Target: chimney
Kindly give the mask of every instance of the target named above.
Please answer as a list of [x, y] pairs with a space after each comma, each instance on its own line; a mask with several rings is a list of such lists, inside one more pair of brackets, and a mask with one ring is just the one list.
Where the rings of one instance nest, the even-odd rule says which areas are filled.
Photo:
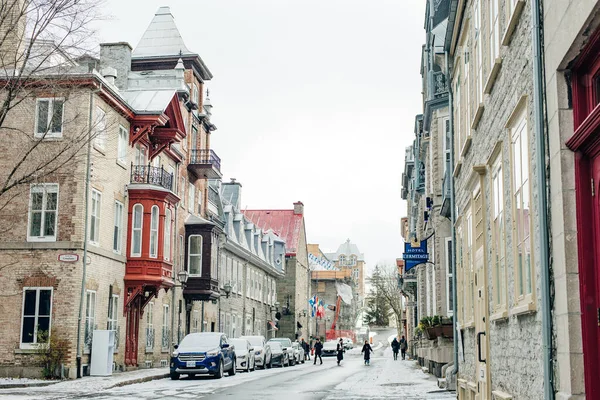
[[118, 75], [117, 71], [115, 68], [111, 67], [105, 67], [101, 72], [102, 75], [110, 85], [115, 85], [116, 79]]
[[304, 210], [304, 206], [302, 202], [300, 201], [294, 203], [294, 214], [297, 215], [303, 215]]
[[105, 69], [109, 67], [116, 69], [116, 75], [114, 83], [119, 89], [123, 90], [127, 89], [127, 83], [128, 75], [131, 69], [131, 59], [132, 47], [126, 42], [119, 42], [115, 43], [106, 43], [100, 44], [100, 68]]
[[0, 37], [2, 37], [2, 42], [0, 46], [0, 69], [10, 69], [19, 67], [19, 62], [23, 57], [25, 49], [26, 35], [27, 11], [28, 3], [23, 0], [14, 0], [10, 2], [2, 1], [0, 8], [0, 19], [2, 23], [0, 26]]

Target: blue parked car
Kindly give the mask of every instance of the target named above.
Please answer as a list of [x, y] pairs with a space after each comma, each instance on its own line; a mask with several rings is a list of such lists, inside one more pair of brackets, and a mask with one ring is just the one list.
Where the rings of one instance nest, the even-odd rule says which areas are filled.
[[193, 333], [186, 335], [179, 345], [175, 346], [175, 350], [172, 355], [170, 363], [170, 378], [177, 381], [182, 373], [192, 377], [198, 374], [209, 374], [221, 379], [226, 370], [232, 377], [236, 372], [236, 361], [235, 348], [228, 343], [226, 335], [222, 333], [209, 332]]

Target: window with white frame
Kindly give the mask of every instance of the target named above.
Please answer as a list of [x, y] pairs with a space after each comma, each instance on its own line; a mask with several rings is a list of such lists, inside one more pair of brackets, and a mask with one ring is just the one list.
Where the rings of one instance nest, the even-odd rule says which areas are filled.
[[134, 164], [137, 165], [146, 165], [147, 161], [147, 150], [145, 146], [139, 143], [136, 143], [135, 147]]
[[483, 45], [482, 40], [482, 9], [480, 0], [475, 0], [473, 8], [474, 29], [476, 60], [475, 67], [477, 87], [476, 88], [476, 105], [478, 105], [482, 102], [483, 90], [483, 74], [482, 49]]
[[196, 126], [192, 126], [192, 132], [190, 140], [190, 148], [192, 151], [196, 151], [197, 147], [197, 144], [198, 130]]
[[529, 161], [529, 138], [527, 120], [525, 113], [526, 107], [524, 107], [515, 119], [516, 121], [511, 129], [513, 200], [513, 224], [515, 257], [514, 264], [516, 269], [515, 292], [519, 303], [524, 301], [533, 302], [533, 266], [531, 254], [533, 246], [533, 238], [531, 234], [531, 195]]
[[146, 347], [147, 351], [153, 349], [155, 341], [155, 330], [153, 324], [153, 319], [154, 303], [150, 302], [146, 307]]
[[34, 348], [37, 344], [48, 343], [51, 330], [52, 304], [53, 287], [25, 287], [23, 290], [23, 298], [20, 348]]
[[140, 257], [142, 249], [142, 240], [143, 218], [143, 205], [139, 204], [135, 204], [133, 208], [132, 217], [132, 233], [131, 256], [134, 257]]
[[251, 298], [251, 270], [249, 266], [247, 266], [246, 269], [246, 296], [247, 298]]
[[444, 138], [443, 142], [444, 160], [444, 172], [448, 171], [448, 170], [452, 171], [452, 166], [450, 165], [451, 155], [451, 141], [450, 126], [450, 122], [449, 118], [445, 118], [442, 122], [443, 126], [443, 138]]
[[[462, 120], [461, 116], [464, 109], [463, 100], [461, 94], [461, 83], [462, 85], [460, 70], [457, 70], [457, 76], [455, 86], [455, 94], [454, 92], [456, 108], [455, 109], [455, 139], [456, 149], [457, 155], [462, 149], [462, 133], [463, 129], [462, 124]], [[460, 68], [460, 58], [457, 64], [459, 64], [458, 68]]]
[[106, 116], [106, 113], [98, 105], [96, 108], [95, 133], [94, 143], [98, 148], [102, 149], [102, 150], [106, 148], [107, 142]]
[[198, 200], [198, 207], [197, 211], [198, 215], [201, 215], [202, 211], [202, 199], [203, 199], [202, 195], [202, 191], [198, 191], [197, 202]]
[[492, 209], [493, 213], [492, 218], [492, 249], [493, 253], [492, 257], [493, 281], [493, 302], [495, 311], [500, 312], [506, 308], [506, 271], [505, 267], [506, 241], [504, 215], [504, 202], [503, 179], [502, 156], [500, 154], [492, 166]]
[[89, 233], [90, 237], [89, 241], [99, 245], [100, 239], [100, 222], [102, 203], [102, 193], [92, 188], [91, 205], [90, 232]]
[[353, 271], [353, 279], [358, 281], [360, 272], [359, 268], [354, 268]]
[[58, 138], [62, 137], [63, 125], [64, 99], [60, 98], [39, 98], [36, 102], [36, 119], [35, 138]]
[[188, 271], [190, 276], [201, 276], [202, 272], [202, 247], [203, 239], [201, 235], [190, 235], [188, 239]]
[[59, 184], [36, 184], [31, 186], [30, 191], [29, 218], [28, 241], [55, 241], [57, 236], [57, 222], [58, 198]]
[[463, 291], [465, 308], [465, 324], [471, 323], [473, 319], [473, 309], [472, 300], [474, 296], [474, 292], [472, 258], [473, 236], [473, 229], [472, 225], [473, 221], [471, 211], [470, 207], [466, 216], [465, 223], [466, 225], [464, 230], [466, 235], [465, 242], [465, 250], [463, 263], [464, 273], [463, 281], [465, 288]]
[[118, 157], [118, 161], [123, 164], [127, 164], [128, 142], [128, 131], [124, 126], [119, 126], [118, 146], [117, 149]]
[[190, 213], [194, 213], [195, 201], [195, 187], [192, 183], [188, 183], [188, 210]]
[[500, 44], [499, 19], [499, 0], [490, 0], [489, 15], [490, 19], [489, 24], [490, 35], [489, 36], [489, 43], [488, 45], [490, 53], [490, 60], [489, 58], [490, 66], [490, 72], [494, 68], [494, 64], [499, 56]]
[[237, 287], [237, 291], [241, 296], [243, 289], [243, 265], [242, 263], [238, 261], [237, 278], [238, 283]]
[[124, 207], [122, 203], [118, 201], [115, 201], [114, 208], [114, 218], [113, 241], [113, 251], [118, 254], [121, 254], [122, 248], [122, 243], [123, 221], [123, 213]]
[[86, 306], [85, 329], [85, 337], [84, 335], [85, 350], [89, 352], [91, 348], [91, 345], [93, 337], [93, 332], [96, 328], [95, 323], [96, 294], [97, 292], [90, 290], [86, 290]]
[[113, 294], [109, 300], [109, 307], [108, 314], [107, 329], [117, 331], [118, 329], [118, 303], [119, 295]]
[[463, 89], [464, 97], [464, 111], [465, 119], [464, 123], [465, 127], [463, 130], [461, 141], [462, 142], [461, 151], [464, 146], [466, 142], [467, 137], [471, 136], [471, 112], [472, 108], [471, 101], [471, 93], [475, 90], [471, 72], [471, 55], [468, 49], [465, 49], [464, 58], [464, 91]]
[[452, 266], [452, 237], [445, 237], [445, 253], [446, 275], [446, 296], [447, 314], [448, 316], [453, 315], [453, 276], [454, 272]]
[[150, 249], [150, 258], [157, 258], [158, 246], [158, 239], [159, 217], [159, 210], [158, 206], [154, 205], [151, 209], [150, 239], [149, 247]]
[[163, 253], [164, 260], [169, 261], [171, 260], [171, 230], [172, 222], [171, 215], [171, 211], [168, 207], [165, 212], [164, 231], [164, 255]]
[[225, 280], [226, 262], [227, 258], [224, 252], [221, 252], [220, 257], [218, 273], [218, 279], [219, 287], [222, 288], [224, 287]]

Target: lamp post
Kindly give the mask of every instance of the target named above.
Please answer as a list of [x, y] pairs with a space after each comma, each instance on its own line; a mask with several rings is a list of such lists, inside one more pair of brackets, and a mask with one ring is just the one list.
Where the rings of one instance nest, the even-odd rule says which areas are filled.
[[[180, 285], [175, 285], [174, 288], [178, 287], [182, 287], [182, 292], [185, 287], [189, 277], [189, 274], [187, 270], [183, 269], [181, 269], [177, 274], [177, 281], [180, 282]], [[178, 315], [177, 338], [177, 342], [178, 342], [181, 336], [180, 334], [181, 330], [181, 322], [180, 315], [179, 315]], [[175, 292], [173, 289], [173, 302], [175, 298]], [[174, 342], [173, 337], [173, 335], [171, 335], [171, 341]], [[179, 307], [179, 314], [181, 313], [181, 307]], [[187, 306], [186, 308], [186, 319], [187, 317]], [[173, 317], [175, 313], [176, 312], [173, 312]]]

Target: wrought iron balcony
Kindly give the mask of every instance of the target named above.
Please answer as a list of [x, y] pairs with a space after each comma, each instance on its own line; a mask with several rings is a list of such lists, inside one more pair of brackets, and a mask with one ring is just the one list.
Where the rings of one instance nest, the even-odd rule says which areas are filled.
[[190, 158], [188, 166], [188, 169], [195, 174], [198, 178], [215, 179], [220, 179], [222, 175], [220, 170], [221, 166], [221, 160], [212, 149], [195, 149], [190, 151]]
[[147, 165], [135, 165], [131, 164], [131, 177], [130, 182], [133, 184], [146, 184], [159, 186], [172, 192], [173, 186], [173, 174], [165, 171], [163, 167], [154, 167], [149, 164]]
[[448, 95], [448, 87], [446, 79], [444, 72], [439, 71], [432, 73], [432, 79], [430, 89], [429, 87], [430, 93], [430, 99], [437, 99]]

